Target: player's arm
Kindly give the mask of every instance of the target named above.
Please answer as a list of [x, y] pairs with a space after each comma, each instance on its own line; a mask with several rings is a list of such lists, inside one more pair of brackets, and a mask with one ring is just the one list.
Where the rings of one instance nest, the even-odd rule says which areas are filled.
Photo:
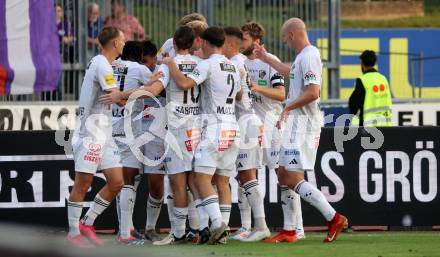
[[162, 60], [162, 63], [168, 66], [171, 78], [173, 79], [178, 87], [183, 90], [186, 90], [196, 86], [197, 85], [196, 81], [191, 78], [188, 77], [183, 74], [175, 63], [173, 59], [174, 58], [166, 57]]
[[101, 88], [104, 94], [98, 98], [98, 102], [102, 104], [110, 104], [115, 103], [119, 105], [123, 103], [121, 101], [123, 98], [123, 96], [115, 82], [114, 77], [113, 71], [110, 65], [105, 67], [98, 67], [96, 77]]
[[250, 88], [252, 92], [257, 92], [271, 99], [277, 100], [280, 101], [284, 101], [285, 99], [285, 89], [284, 85], [276, 84], [271, 88], [269, 87], [263, 87], [259, 86], [253, 81], [250, 82], [251, 87]]
[[290, 72], [290, 66], [281, 62], [281, 61], [268, 54], [264, 46], [263, 46], [256, 43], [254, 45], [254, 53], [258, 59], [259, 59], [268, 64], [276, 70], [282, 75], [286, 77], [288, 77]]
[[237, 102], [238, 101], [241, 101], [243, 94], [243, 88], [246, 87], [250, 87], [250, 85], [248, 85], [249, 81], [250, 81], [246, 70], [243, 68], [239, 70], [240, 74], [240, 89], [237, 93], [235, 98]]
[[306, 60], [301, 62], [301, 70], [306, 72], [302, 73], [302, 78], [304, 82], [305, 89], [301, 95], [294, 101], [286, 105], [283, 111], [281, 116], [281, 120], [285, 120], [287, 116], [289, 111], [299, 108], [312, 102], [316, 100], [320, 97], [320, 90], [322, 79], [322, 64], [319, 56], [310, 55]]
[[[154, 87], [150, 87], [163, 75], [159, 72], [156, 72], [151, 75], [149, 80], [144, 86], [134, 89], [122, 92], [118, 90], [119, 93], [115, 92], [109, 92], [103, 95], [98, 98], [98, 101], [103, 104], [108, 104], [115, 103], [120, 106], [121, 106], [125, 105], [130, 96], [134, 94], [142, 94], [139, 92], [146, 91], [150, 91], [150, 93], [156, 96], [153, 92], [156, 92], [161, 86], [162, 88], [158, 94], [163, 90], [163, 86], [160, 82], [159, 85], [155, 85]], [[138, 98], [148, 98], [149, 96], [142, 95]], [[120, 97], [118, 101], [119, 102], [112, 102], [118, 97]]]
[[235, 96], [236, 101], [241, 101], [243, 94], [243, 88], [241, 88], [240, 91], [237, 92], [236, 97]]
[[296, 100], [289, 104], [285, 106], [285, 107], [280, 116], [280, 121], [285, 121], [288, 115], [289, 111], [299, 108], [308, 104], [314, 101], [320, 97], [320, 85], [316, 84], [309, 84], [306, 88], [302, 95], [299, 96]]
[[306, 88], [302, 95], [293, 102], [285, 106], [284, 110], [288, 112], [288, 111], [296, 109], [306, 105], [316, 100], [320, 97], [320, 85], [314, 84], [309, 84]]
[[104, 93], [104, 95], [100, 96], [98, 100], [101, 104], [110, 104], [114, 103], [120, 106], [126, 105], [121, 91], [117, 87], [115, 88], [107, 89], [103, 91]]

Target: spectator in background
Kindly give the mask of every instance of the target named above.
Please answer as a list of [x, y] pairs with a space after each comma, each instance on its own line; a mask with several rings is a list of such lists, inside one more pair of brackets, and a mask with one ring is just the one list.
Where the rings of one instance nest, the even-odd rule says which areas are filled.
[[100, 16], [99, 5], [95, 3], [90, 3], [88, 7], [88, 33], [87, 44], [88, 48], [87, 55], [87, 60], [96, 55], [99, 53], [99, 43], [97, 37], [99, 33], [102, 29], [104, 25], [103, 21]]
[[350, 114], [357, 115], [353, 117], [351, 124], [353, 125], [366, 126], [391, 126], [392, 102], [392, 97], [387, 79], [374, 68], [377, 58], [375, 52], [371, 50], [366, 50], [360, 55], [361, 63], [361, 68], [363, 75], [356, 79], [355, 89], [349, 99], [349, 104]]
[[64, 12], [63, 8], [60, 4], [56, 4], [55, 6], [57, 30], [59, 39], [60, 49], [60, 53], [62, 54], [64, 62], [69, 62], [67, 61], [71, 59], [69, 55], [71, 54], [70, 48], [73, 47], [73, 43], [74, 39], [73, 30], [71, 25], [68, 21], [64, 19]]
[[[73, 30], [71, 25], [64, 17], [64, 9], [58, 2], [55, 6], [55, 13], [56, 23], [59, 41], [59, 47], [62, 60], [65, 63], [73, 63], [73, 47], [74, 37]], [[58, 101], [62, 100], [62, 82], [64, 75], [63, 73], [58, 82], [57, 88], [54, 91], [41, 93], [43, 100], [52, 101]]]
[[111, 16], [107, 17], [104, 24], [105, 27], [115, 27], [122, 31], [125, 35], [126, 41], [138, 39], [144, 39], [145, 35], [144, 29], [142, 25], [141, 25], [136, 17], [127, 14], [121, 0], [111, 0], [111, 12], [112, 12]]

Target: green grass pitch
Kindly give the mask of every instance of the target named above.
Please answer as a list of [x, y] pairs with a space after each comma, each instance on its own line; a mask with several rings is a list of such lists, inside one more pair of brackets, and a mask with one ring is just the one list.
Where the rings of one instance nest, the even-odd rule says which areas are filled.
[[155, 246], [148, 244], [141, 246], [121, 246], [115, 245], [115, 235], [107, 235], [103, 236], [106, 242], [106, 246], [86, 251], [95, 256], [119, 256], [123, 257], [136, 256], [141, 256], [145, 257], [154, 256], [188, 257], [209, 256], [275, 256], [280, 257], [289, 256], [314, 257], [318, 256], [357, 257], [400, 257], [404, 256], [425, 257], [440, 256], [440, 232], [354, 232], [352, 233], [342, 233], [336, 242], [329, 244], [321, 243], [324, 237], [324, 233], [307, 233], [307, 238], [296, 243], [292, 244], [283, 243], [273, 244], [268, 244], [259, 242], [255, 243], [245, 243], [230, 241], [225, 245], [194, 245], [190, 244], [165, 246]]

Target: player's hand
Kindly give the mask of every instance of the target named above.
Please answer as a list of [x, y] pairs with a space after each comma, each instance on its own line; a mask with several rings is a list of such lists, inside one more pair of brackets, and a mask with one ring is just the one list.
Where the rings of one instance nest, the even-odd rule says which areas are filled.
[[251, 91], [252, 92], [258, 92], [259, 88], [259, 87], [254, 81], [250, 81], [249, 84], [249, 88]]
[[287, 118], [289, 114], [289, 111], [285, 109], [284, 109], [281, 114], [279, 119], [276, 125], [277, 128], [280, 129], [281, 129], [282, 125], [282, 123], [286, 122]]
[[153, 73], [152, 74], [149, 78], [149, 81], [152, 82], [156, 81], [161, 78], [163, 77], [163, 73], [159, 71]]
[[116, 103], [120, 102], [123, 98], [123, 94], [118, 90], [112, 90], [110, 91], [105, 91], [105, 94], [101, 96], [98, 98], [98, 102], [102, 104], [109, 104]]
[[169, 65], [171, 63], [172, 59], [171, 57], [164, 57], [162, 60], [162, 64]]
[[120, 107], [122, 107], [126, 105], [127, 101], [127, 99], [122, 99], [119, 101], [115, 103]]
[[254, 48], [253, 52], [257, 58], [263, 61], [264, 62], [266, 62], [268, 55], [268, 54], [265, 48], [261, 45], [257, 43], [254, 43]]

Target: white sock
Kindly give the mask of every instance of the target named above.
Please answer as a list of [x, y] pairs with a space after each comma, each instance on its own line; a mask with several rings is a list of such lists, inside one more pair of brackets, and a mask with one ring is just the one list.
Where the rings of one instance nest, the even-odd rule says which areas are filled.
[[229, 225], [230, 216], [231, 212], [231, 204], [220, 204], [219, 206], [222, 218], [223, 223], [226, 223], [224, 224]]
[[115, 199], [116, 201], [116, 207], [118, 222], [120, 228], [121, 220], [121, 215], [120, 200], [120, 192], [119, 192]]
[[212, 195], [207, 197], [206, 197], [202, 202], [203, 207], [208, 214], [209, 217], [211, 221], [211, 225], [213, 228], [217, 228], [221, 226], [222, 220], [222, 214], [221, 214], [217, 195]]
[[140, 184], [142, 177], [142, 176], [143, 175], [139, 174], [135, 176], [134, 179], [134, 188], [137, 193], [138, 186], [140, 185]]
[[79, 224], [80, 218], [82, 213], [83, 203], [81, 202], [73, 202], [67, 201], [68, 222], [69, 226], [69, 231], [68, 235], [72, 237], [79, 235], [80, 235]]
[[198, 212], [196, 208], [196, 204], [193, 197], [192, 193], [188, 190], [187, 192], [188, 196], [188, 217], [189, 225], [190, 229], [195, 230], [197, 230], [199, 227], [199, 221]]
[[173, 233], [175, 237], [180, 238], [184, 236], [185, 235], [186, 221], [188, 213], [188, 209], [187, 207], [185, 208], [174, 207], [174, 229]]
[[120, 193], [120, 202], [121, 216], [120, 229], [119, 233], [121, 237], [121, 238], [125, 239], [129, 238], [130, 234], [130, 228], [132, 217], [131, 206], [134, 199], [133, 198], [134, 186], [128, 185], [124, 185]]
[[151, 230], [155, 230], [158, 218], [161, 210], [162, 204], [163, 199], [157, 199], [149, 195], [147, 203], [147, 211], [146, 209], [147, 215], [145, 231]]
[[199, 231], [200, 231], [209, 226], [209, 217], [207, 213], [203, 207], [202, 201], [200, 199], [196, 199], [195, 201], [196, 207], [198, 213], [199, 221]]
[[130, 216], [131, 218], [129, 220], [129, 226], [130, 230], [134, 230], [133, 218], [134, 208], [136, 200], [136, 186], [133, 186], [133, 190], [131, 191], [131, 195], [132, 201], [129, 202]]
[[327, 221], [331, 221], [333, 218], [335, 216], [336, 212], [333, 207], [329, 204], [322, 192], [317, 189], [316, 187], [304, 180], [303, 180], [296, 185], [295, 190], [301, 197], [302, 198], [313, 206], [320, 211]]
[[94, 199], [94, 201], [85, 215], [82, 220], [85, 225], [93, 226], [94, 222], [98, 215], [100, 215], [110, 204], [111, 203], [103, 199], [98, 193]]
[[297, 232], [297, 234], [302, 233], [304, 233], [303, 225], [302, 212], [301, 201], [301, 197], [295, 192], [294, 194], [295, 198], [293, 202], [294, 206], [293, 209], [295, 224], [295, 229]]
[[174, 221], [175, 223], [174, 210], [174, 200], [173, 195], [169, 194], [167, 197], [167, 207], [170, 224], [170, 233], [174, 233], [174, 228], [175, 226]]
[[240, 213], [241, 221], [241, 227], [245, 228], [248, 230], [252, 229], [251, 228], [252, 216], [251, 211], [251, 207], [245, 194], [245, 190], [240, 186], [238, 186], [238, 205]]
[[283, 213], [283, 229], [291, 231], [295, 230], [295, 219], [293, 211], [294, 203], [293, 203], [295, 198], [294, 193], [294, 191], [290, 189], [286, 186], [284, 185], [280, 185], [281, 195], [281, 201]]
[[257, 180], [251, 180], [253, 181], [249, 181], [243, 185], [243, 189], [244, 188], [246, 193], [245, 194], [251, 207], [252, 211], [254, 215], [255, 227], [258, 230], [263, 230], [267, 228], [267, 225], [265, 219], [264, 200], [259, 189], [259, 184]]

